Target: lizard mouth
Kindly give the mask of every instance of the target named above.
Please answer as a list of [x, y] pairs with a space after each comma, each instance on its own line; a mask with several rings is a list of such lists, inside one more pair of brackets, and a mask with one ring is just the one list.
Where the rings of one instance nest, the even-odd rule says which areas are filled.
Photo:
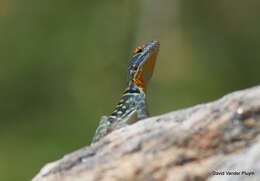
[[141, 68], [142, 66], [142, 65], [146, 64], [146, 62], [150, 60], [150, 56], [151, 58], [155, 52], [156, 54], [158, 53], [160, 44], [159, 41], [153, 40], [151, 41], [145, 45], [145, 47], [143, 51], [144, 52], [139, 53], [141, 54], [140, 59], [140, 64], [141, 65], [137, 66]]

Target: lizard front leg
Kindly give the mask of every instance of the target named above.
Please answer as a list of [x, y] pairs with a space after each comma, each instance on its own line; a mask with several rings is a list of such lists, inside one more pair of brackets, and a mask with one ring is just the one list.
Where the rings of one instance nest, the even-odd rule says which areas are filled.
[[141, 92], [139, 96], [138, 94], [138, 98], [137, 96], [135, 103], [136, 101], [137, 116], [137, 120], [141, 120], [146, 118], [150, 116], [149, 115], [147, 107], [146, 96], [144, 92]]

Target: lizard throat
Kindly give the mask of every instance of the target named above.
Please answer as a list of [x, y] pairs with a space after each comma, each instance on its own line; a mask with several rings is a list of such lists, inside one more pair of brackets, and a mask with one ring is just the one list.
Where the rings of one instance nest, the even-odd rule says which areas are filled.
[[136, 86], [137, 87], [140, 89], [144, 90], [146, 92], [147, 85], [146, 84], [143, 78], [139, 77], [138, 76], [135, 80], [134, 78], [134, 83]]

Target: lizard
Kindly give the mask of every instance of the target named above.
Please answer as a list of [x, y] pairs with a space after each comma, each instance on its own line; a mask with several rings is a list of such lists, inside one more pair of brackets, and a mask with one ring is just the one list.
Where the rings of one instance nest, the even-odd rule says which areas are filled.
[[128, 65], [127, 86], [119, 102], [110, 116], [103, 116], [100, 121], [99, 125], [93, 138], [92, 143], [98, 142], [101, 138], [115, 130], [122, 127], [133, 123], [148, 117], [149, 115], [147, 107], [146, 95], [147, 85], [153, 74], [157, 56], [159, 49], [160, 44], [157, 40], [153, 40], [135, 49], [133, 56]]

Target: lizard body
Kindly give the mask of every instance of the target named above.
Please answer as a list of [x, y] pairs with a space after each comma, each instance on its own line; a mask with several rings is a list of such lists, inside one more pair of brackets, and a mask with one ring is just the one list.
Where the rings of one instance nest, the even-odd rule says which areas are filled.
[[146, 44], [137, 48], [133, 53], [133, 57], [129, 63], [128, 70], [127, 87], [115, 109], [109, 117], [102, 117], [93, 139], [92, 143], [97, 141], [109, 133], [116, 129], [120, 128], [124, 126], [145, 118], [149, 116], [147, 109], [146, 96], [146, 90], [148, 81], [151, 79], [160, 45], [158, 41], [153, 40]]

